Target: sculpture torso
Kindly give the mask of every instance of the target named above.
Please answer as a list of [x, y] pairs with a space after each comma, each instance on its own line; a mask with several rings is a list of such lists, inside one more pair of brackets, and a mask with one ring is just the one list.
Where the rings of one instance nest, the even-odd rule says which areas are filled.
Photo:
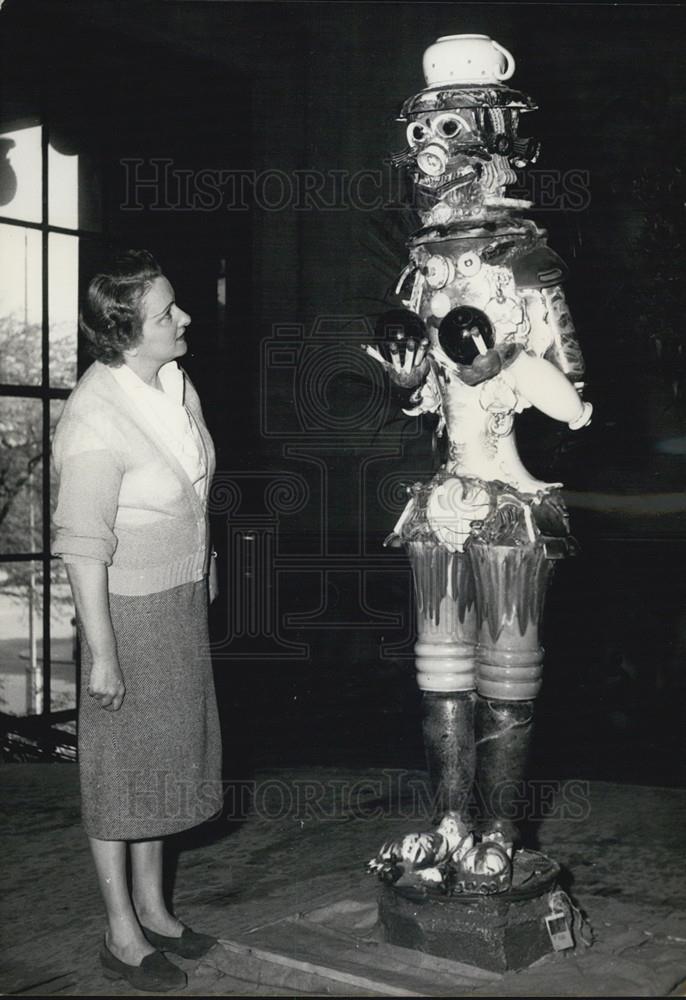
[[513, 426], [503, 433], [497, 431], [494, 416], [487, 408], [489, 399], [498, 396], [505, 405], [517, 406], [517, 395], [506, 375], [501, 373], [488, 383], [488, 394], [483, 386], [468, 386], [436, 366], [441, 373], [436, 378], [439, 388], [449, 444], [449, 451], [445, 470], [453, 474], [509, 484], [524, 493], [535, 493], [552, 485], [536, 479], [526, 470], [518, 454]]
[[[514, 415], [533, 404], [547, 412], [546, 397], [553, 395], [564, 401], [557, 418], [572, 422], [581, 415], [581, 403], [570, 382], [580, 383], [584, 366], [574, 336], [574, 329], [559, 282], [564, 276], [565, 266], [546, 245], [544, 232], [530, 222], [515, 222], [506, 219], [491, 225], [488, 232], [467, 229], [436, 241], [431, 234], [416, 237], [411, 246], [411, 260], [415, 268], [411, 294], [406, 304], [419, 314], [427, 329], [429, 363], [424, 382], [415, 392], [413, 414], [428, 411], [440, 414], [440, 431], [445, 431], [448, 441], [446, 472], [504, 483], [531, 495], [559, 484], [546, 483], [529, 474], [518, 455], [514, 431]], [[481, 314], [492, 333], [490, 344], [481, 343], [480, 352], [468, 367], [447, 355], [441, 340], [444, 319], [465, 306]], [[527, 397], [522, 387], [523, 353], [545, 361], [537, 370], [538, 390], [536, 401]]]

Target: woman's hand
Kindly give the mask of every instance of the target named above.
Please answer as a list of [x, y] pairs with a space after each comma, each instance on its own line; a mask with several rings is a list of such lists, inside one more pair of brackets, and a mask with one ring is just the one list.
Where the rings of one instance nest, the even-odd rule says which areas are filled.
[[105, 564], [85, 561], [67, 563], [66, 568], [76, 608], [92, 658], [92, 667], [87, 690], [89, 695], [108, 711], [118, 711], [124, 698], [125, 690], [124, 680], [118, 660], [116, 644], [109, 608], [109, 598], [107, 580], [107, 569]]
[[125, 685], [120, 666], [115, 658], [94, 659], [87, 689], [89, 696], [99, 703], [100, 707], [108, 711], [119, 711], [125, 696]]

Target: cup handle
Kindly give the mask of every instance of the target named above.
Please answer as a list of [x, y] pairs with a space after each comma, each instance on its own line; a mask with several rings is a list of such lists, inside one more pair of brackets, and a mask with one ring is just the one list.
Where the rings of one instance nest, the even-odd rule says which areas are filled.
[[494, 40], [492, 40], [492, 44], [495, 49], [505, 57], [507, 65], [504, 71], [496, 71], [495, 75], [500, 80], [507, 80], [511, 78], [515, 70], [515, 62], [514, 58], [510, 52], [500, 45]]

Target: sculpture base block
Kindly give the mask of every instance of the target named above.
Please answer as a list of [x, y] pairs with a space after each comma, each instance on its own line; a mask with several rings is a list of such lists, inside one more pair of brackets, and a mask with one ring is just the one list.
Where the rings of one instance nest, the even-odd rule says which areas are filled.
[[500, 973], [523, 969], [554, 950], [545, 919], [550, 915], [549, 894], [555, 889], [560, 867], [544, 855], [523, 849], [515, 855], [513, 886], [507, 892], [490, 895], [458, 894], [449, 896], [422, 885], [400, 883], [382, 886], [379, 898], [379, 917], [388, 943], [425, 952]]

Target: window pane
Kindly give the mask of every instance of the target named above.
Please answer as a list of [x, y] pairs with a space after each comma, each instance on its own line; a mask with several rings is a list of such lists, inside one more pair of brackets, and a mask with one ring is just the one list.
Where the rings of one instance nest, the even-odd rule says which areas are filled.
[[[76, 707], [76, 637], [75, 614], [70, 588], [63, 563], [59, 560], [53, 560], [51, 578], [51, 711], [59, 711]], [[38, 652], [42, 654], [42, 646]]]
[[41, 171], [42, 167], [41, 146], [41, 126], [35, 126], [12, 131], [0, 131], [0, 214], [13, 218], [34, 222], [41, 222], [42, 203]]
[[100, 232], [102, 228], [102, 206], [101, 169], [93, 157], [82, 154], [79, 158], [79, 228], [96, 232]]
[[74, 138], [55, 134], [55, 142], [48, 145], [48, 220], [50, 225], [71, 229], [81, 229], [100, 231], [102, 227], [102, 200], [100, 174], [96, 160], [87, 150], [74, 148]]
[[[51, 660], [52, 664], [51, 685], [51, 710], [58, 711], [75, 707], [76, 701], [75, 627], [74, 606], [64, 564], [59, 559], [53, 559], [51, 570]], [[54, 434], [54, 430], [65, 404], [65, 400], [50, 400], [50, 413], [51, 441]], [[56, 506], [58, 481], [53, 462], [51, 468], [51, 516]]]
[[42, 275], [41, 252], [41, 234], [35, 231], [8, 225], [0, 225], [0, 382], [32, 385], [41, 384]]
[[42, 400], [9, 397], [0, 398], [0, 553], [39, 552], [42, 548]]
[[77, 373], [78, 289], [79, 241], [77, 237], [50, 233], [48, 245], [49, 264], [48, 303], [50, 347], [50, 386], [69, 387], [75, 385]]
[[75, 229], [79, 227], [78, 192], [79, 158], [77, 154], [67, 155], [57, 151], [49, 143], [48, 148], [48, 220], [50, 225]]
[[0, 710], [15, 715], [34, 714], [42, 709], [42, 652], [39, 634], [41, 607], [41, 564], [37, 562], [0, 563]]

